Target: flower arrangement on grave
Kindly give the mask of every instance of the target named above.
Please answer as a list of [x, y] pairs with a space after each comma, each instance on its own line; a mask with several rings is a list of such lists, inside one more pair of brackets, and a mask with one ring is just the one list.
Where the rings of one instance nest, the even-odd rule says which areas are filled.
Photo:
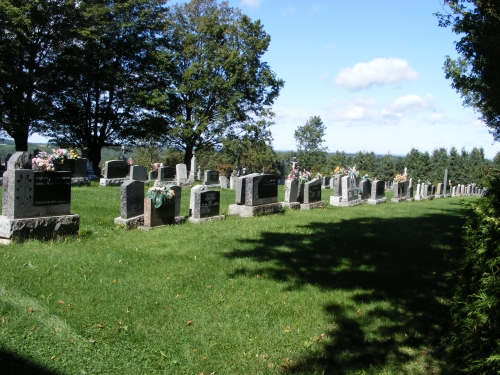
[[133, 160], [130, 158], [128, 158], [127, 161], [127, 165], [129, 166], [133, 166]]
[[173, 185], [167, 185], [163, 186], [158, 184], [157, 180], [153, 186], [153, 187], [149, 188], [145, 195], [145, 198], [150, 198], [155, 208], [160, 208], [163, 204], [172, 202], [175, 196], [175, 192], [169, 188]]
[[52, 159], [52, 155], [50, 155], [45, 152], [42, 151], [38, 153], [36, 157], [32, 158], [32, 170], [37, 171], [47, 172], [51, 172], [54, 171], [54, 165]]
[[397, 174], [394, 179], [395, 182], [401, 183], [406, 181], [407, 179], [407, 175], [405, 175]]
[[303, 184], [310, 181], [311, 177], [311, 173], [308, 171], [304, 169], [303, 171], [299, 172], [297, 179], [298, 179], [299, 183], [299, 184]]
[[337, 166], [333, 172], [333, 174], [347, 175], [348, 173], [348, 171], [343, 167], [341, 167]]
[[64, 164], [65, 160], [72, 159], [78, 159], [79, 157], [78, 153], [76, 149], [72, 149], [68, 150], [68, 149], [59, 148], [56, 150], [52, 149], [51, 161], [52, 159], [53, 164], [60, 165]]
[[296, 169], [292, 169], [290, 173], [287, 177], [287, 180], [292, 181], [298, 179], [298, 177], [299, 173], [300, 173], [298, 168], [294, 168]]
[[367, 181], [368, 182], [372, 181], [371, 180], [368, 174], [365, 174], [362, 178], [361, 182], [362, 181], [363, 182]]

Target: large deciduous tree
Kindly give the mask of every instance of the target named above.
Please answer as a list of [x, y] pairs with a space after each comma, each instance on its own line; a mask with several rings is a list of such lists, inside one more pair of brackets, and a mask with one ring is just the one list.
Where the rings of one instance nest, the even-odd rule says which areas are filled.
[[188, 164], [194, 149], [201, 150], [221, 145], [223, 139], [233, 138], [246, 134], [245, 128], [271, 116], [270, 108], [285, 83], [276, 77], [267, 63], [262, 61], [262, 57], [269, 47], [270, 36], [266, 34], [260, 21], [253, 21], [238, 10], [230, 7], [226, 1], [219, 4], [216, 0], [193, 0], [187, 3], [174, 5], [170, 10], [169, 20], [163, 41], [163, 51], [157, 55], [163, 60], [159, 66], [163, 68], [163, 72], [157, 75], [158, 87], [150, 93], [147, 103], [150, 111], [144, 118], [145, 130], [162, 138], [166, 144], [185, 150], [185, 163]]
[[456, 61], [447, 56], [444, 67], [446, 77], [452, 81], [452, 87], [456, 89], [464, 99], [464, 105], [472, 107], [481, 113], [484, 121], [491, 129], [492, 134], [495, 140], [500, 140], [500, 56], [498, 50], [500, 43], [500, 3], [496, 1], [472, 0], [443, 0], [450, 12], [437, 14], [440, 26], [447, 27], [451, 26], [454, 32], [460, 36], [460, 40], [456, 44], [456, 49], [460, 56]]
[[107, 0], [89, 1], [83, 0], [79, 5], [79, 18], [75, 26], [75, 37], [73, 43], [65, 48], [63, 53], [57, 61], [58, 72], [50, 77], [53, 89], [46, 94], [52, 105], [52, 111], [45, 119], [44, 134], [50, 137], [52, 142], [67, 146], [87, 146], [89, 150], [89, 158], [93, 163], [97, 175], [102, 147], [114, 145], [136, 135], [138, 127], [138, 120], [142, 111], [140, 94], [147, 91], [144, 87], [154, 83], [150, 80], [156, 69], [155, 51], [157, 42], [165, 22], [165, 0]]
[[314, 167], [318, 169], [316, 172], [320, 171], [322, 165], [326, 164], [327, 152], [327, 147], [323, 147], [325, 132], [326, 134], [326, 127], [319, 116], [313, 116], [307, 120], [306, 124], [297, 128], [294, 134], [297, 146], [297, 156], [300, 166], [308, 170]]
[[17, 151], [27, 151], [29, 134], [36, 131], [41, 117], [45, 114], [50, 104], [42, 94], [46, 89], [46, 77], [50, 75], [54, 68], [54, 61], [69, 41], [70, 36], [69, 31], [73, 26], [76, 6], [74, 2], [70, 0], [0, 0], [0, 128], [14, 139]]

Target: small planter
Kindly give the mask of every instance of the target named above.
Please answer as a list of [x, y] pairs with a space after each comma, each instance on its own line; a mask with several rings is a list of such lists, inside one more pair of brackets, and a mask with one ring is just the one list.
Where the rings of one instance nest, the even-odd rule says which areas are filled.
[[173, 200], [169, 201], [158, 208], [155, 208], [152, 202], [151, 198], [144, 198], [144, 227], [152, 227], [171, 224], [175, 223], [175, 201]]

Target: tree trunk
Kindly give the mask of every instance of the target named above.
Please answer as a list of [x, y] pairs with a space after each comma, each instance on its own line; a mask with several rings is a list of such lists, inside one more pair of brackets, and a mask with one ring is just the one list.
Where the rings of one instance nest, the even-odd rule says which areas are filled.
[[99, 168], [99, 164], [101, 160], [101, 154], [102, 146], [97, 144], [91, 143], [89, 149], [89, 159], [93, 164], [93, 169], [95, 174], [99, 177], [101, 176], [101, 169]]
[[27, 131], [25, 132], [17, 132], [14, 134], [12, 136], [15, 142], [16, 151], [28, 151], [28, 133]]
[[191, 159], [193, 155], [193, 148], [195, 148], [191, 145], [186, 145], [184, 159], [184, 163], [189, 171], [190, 167], [191, 163]]

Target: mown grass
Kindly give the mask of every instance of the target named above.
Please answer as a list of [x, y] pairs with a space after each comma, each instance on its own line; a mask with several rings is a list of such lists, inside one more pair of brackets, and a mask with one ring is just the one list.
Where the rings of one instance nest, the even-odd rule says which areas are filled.
[[[5, 374], [271, 374], [428, 374], [453, 373], [453, 365], [447, 362], [446, 353], [450, 298], [453, 290], [446, 277], [461, 249], [461, 231], [463, 211], [458, 198], [343, 208], [332, 207], [311, 211], [287, 211], [282, 215], [248, 218], [229, 217], [225, 220], [196, 225], [189, 223], [146, 231], [127, 231], [113, 225], [113, 218], [119, 216], [119, 187], [72, 189], [72, 212], [81, 215], [81, 230], [78, 236], [59, 241], [28, 241], [0, 247], [0, 373]], [[234, 201], [234, 191], [221, 190], [221, 212]], [[184, 189], [181, 214], [188, 213], [189, 189]], [[324, 190], [324, 198], [327, 202], [330, 191]]]

